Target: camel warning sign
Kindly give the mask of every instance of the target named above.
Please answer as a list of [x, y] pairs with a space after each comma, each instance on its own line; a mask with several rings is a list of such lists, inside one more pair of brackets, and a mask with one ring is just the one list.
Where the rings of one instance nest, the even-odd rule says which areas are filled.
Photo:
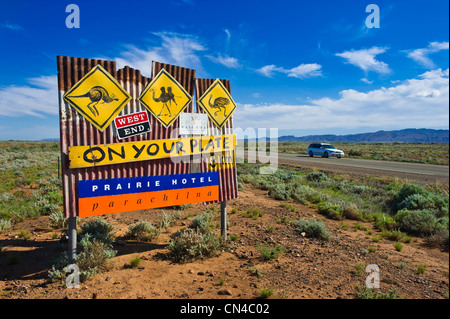
[[213, 84], [209, 87], [203, 95], [198, 101], [199, 104], [204, 110], [220, 130], [228, 119], [229, 119], [236, 108], [236, 105], [232, 98], [230, 94], [220, 80], [216, 79]]
[[64, 100], [74, 107], [88, 121], [101, 131], [104, 131], [130, 100], [130, 96], [108, 72], [102, 66], [98, 65], [93, 68], [64, 95]]
[[158, 74], [148, 85], [139, 97], [139, 101], [143, 104], [164, 127], [167, 128], [172, 125], [179, 115], [193, 99], [180, 84], [166, 71], [163, 68]]

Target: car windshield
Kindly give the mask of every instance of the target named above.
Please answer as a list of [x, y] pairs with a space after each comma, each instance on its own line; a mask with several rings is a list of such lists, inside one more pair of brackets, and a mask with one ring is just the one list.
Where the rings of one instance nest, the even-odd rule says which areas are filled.
[[322, 144], [322, 148], [327, 149], [336, 149], [334, 146], [327, 144], [323, 145]]

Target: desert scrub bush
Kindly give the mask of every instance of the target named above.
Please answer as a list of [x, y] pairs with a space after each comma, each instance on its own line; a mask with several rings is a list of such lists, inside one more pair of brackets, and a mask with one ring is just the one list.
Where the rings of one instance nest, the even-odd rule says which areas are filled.
[[280, 244], [276, 246], [270, 248], [267, 244], [263, 245], [257, 244], [256, 246], [258, 251], [262, 256], [264, 260], [270, 260], [277, 259], [285, 252], [285, 248]]
[[432, 210], [427, 209], [419, 210], [412, 210], [404, 209], [397, 213], [396, 218], [398, 220], [399, 226], [403, 231], [407, 232], [421, 236], [430, 236], [438, 232], [443, 231], [448, 231], [448, 217], [436, 218], [436, 217]]
[[11, 220], [7, 219], [0, 219], [0, 232], [8, 229], [12, 227], [12, 223]]
[[311, 172], [306, 175], [306, 179], [309, 181], [316, 182], [321, 182], [326, 180], [329, 178], [322, 172]]
[[274, 199], [281, 200], [285, 200], [290, 199], [290, 191], [291, 193], [289, 186], [283, 183], [276, 183], [278, 184], [271, 185], [269, 188], [269, 196], [273, 197]]
[[214, 216], [214, 213], [208, 213], [206, 212], [194, 218], [189, 225], [189, 229], [190, 228], [201, 233], [205, 234], [209, 232], [213, 229], [213, 225], [212, 221]]
[[245, 217], [252, 218], [253, 220], [257, 220], [258, 218], [263, 216], [263, 212], [255, 208], [251, 208], [253, 209], [248, 209], [242, 213], [242, 216]]
[[[112, 248], [111, 244], [103, 242], [101, 240], [94, 238], [88, 233], [83, 236], [79, 243], [76, 258], [76, 264], [79, 268], [80, 272], [80, 281], [82, 282], [93, 276], [99, 272], [109, 269], [111, 265], [111, 259], [118, 253]], [[50, 281], [65, 280], [67, 272], [66, 271], [69, 264], [67, 252], [64, 252], [55, 262], [52, 267], [48, 272], [48, 277]]]
[[329, 203], [324, 202], [320, 202], [317, 206], [319, 213], [323, 214], [324, 215], [328, 218], [337, 220], [341, 220], [344, 218], [339, 205], [333, 205]]
[[418, 265], [417, 268], [417, 274], [422, 274], [426, 271], [427, 267], [426, 265]]
[[83, 239], [83, 237], [88, 235], [93, 238], [105, 243], [111, 244], [113, 240], [113, 232], [115, 229], [110, 223], [103, 219], [97, 218], [98, 219], [88, 221], [81, 225], [80, 235], [80, 239]]
[[426, 244], [431, 247], [440, 247], [444, 249], [444, 250], [448, 252], [449, 250], [449, 231], [440, 231], [426, 238]]
[[66, 228], [68, 224], [68, 219], [64, 217], [64, 215], [62, 211], [60, 210], [56, 210], [58, 211], [55, 211], [49, 215], [49, 219], [52, 226], [56, 228]]
[[322, 222], [317, 220], [312, 219], [312, 220], [299, 219], [295, 224], [295, 229], [300, 233], [305, 233], [305, 236], [309, 238], [316, 238], [324, 240], [328, 240], [332, 237], [330, 233]]
[[171, 240], [166, 248], [169, 250], [169, 258], [176, 262], [185, 262], [193, 259], [217, 256], [219, 252], [219, 248], [221, 245], [220, 239], [213, 233], [202, 233], [190, 228], [171, 235]]
[[176, 222], [176, 220], [180, 218], [180, 214], [176, 214], [178, 213], [171, 215], [173, 214], [166, 213], [163, 209], [160, 223], [160, 227], [161, 229], [163, 228], [167, 231], [169, 227], [173, 226]]
[[440, 195], [434, 193], [427, 190], [423, 187], [418, 185], [412, 184], [405, 184], [396, 195], [394, 199], [394, 204], [397, 210], [408, 209], [412, 210], [416, 210], [427, 209], [427, 208], [436, 210], [439, 216], [448, 216], [449, 199], [448, 196]]
[[147, 221], [140, 221], [129, 226], [128, 232], [125, 235], [126, 237], [135, 239], [139, 241], [151, 242], [159, 236], [161, 232], [159, 228], [155, 227], [151, 222]]
[[406, 243], [410, 243], [412, 239], [412, 238], [405, 233], [397, 229], [395, 230], [383, 230], [381, 234], [381, 237], [393, 241]]
[[400, 298], [397, 294], [396, 290], [391, 290], [387, 293], [385, 293], [374, 291], [371, 288], [359, 286], [356, 286], [357, 292], [357, 299], [400, 299]]

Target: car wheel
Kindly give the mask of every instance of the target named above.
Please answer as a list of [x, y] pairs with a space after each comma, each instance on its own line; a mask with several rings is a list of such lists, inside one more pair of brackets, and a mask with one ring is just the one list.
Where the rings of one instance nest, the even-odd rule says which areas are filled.
[[330, 157], [328, 155], [328, 152], [324, 152], [324, 157], [326, 158]]
[[311, 157], [313, 157], [313, 152], [311, 150], [309, 153], [310, 158]]
[[341, 159], [341, 156], [337, 156], [338, 159]]

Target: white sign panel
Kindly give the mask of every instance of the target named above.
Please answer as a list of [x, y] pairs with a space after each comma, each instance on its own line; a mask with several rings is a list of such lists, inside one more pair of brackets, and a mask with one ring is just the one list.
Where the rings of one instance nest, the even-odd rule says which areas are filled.
[[180, 117], [180, 127], [179, 127], [181, 135], [207, 135], [207, 128], [208, 118], [207, 114], [187, 113], [181, 113], [179, 119]]

